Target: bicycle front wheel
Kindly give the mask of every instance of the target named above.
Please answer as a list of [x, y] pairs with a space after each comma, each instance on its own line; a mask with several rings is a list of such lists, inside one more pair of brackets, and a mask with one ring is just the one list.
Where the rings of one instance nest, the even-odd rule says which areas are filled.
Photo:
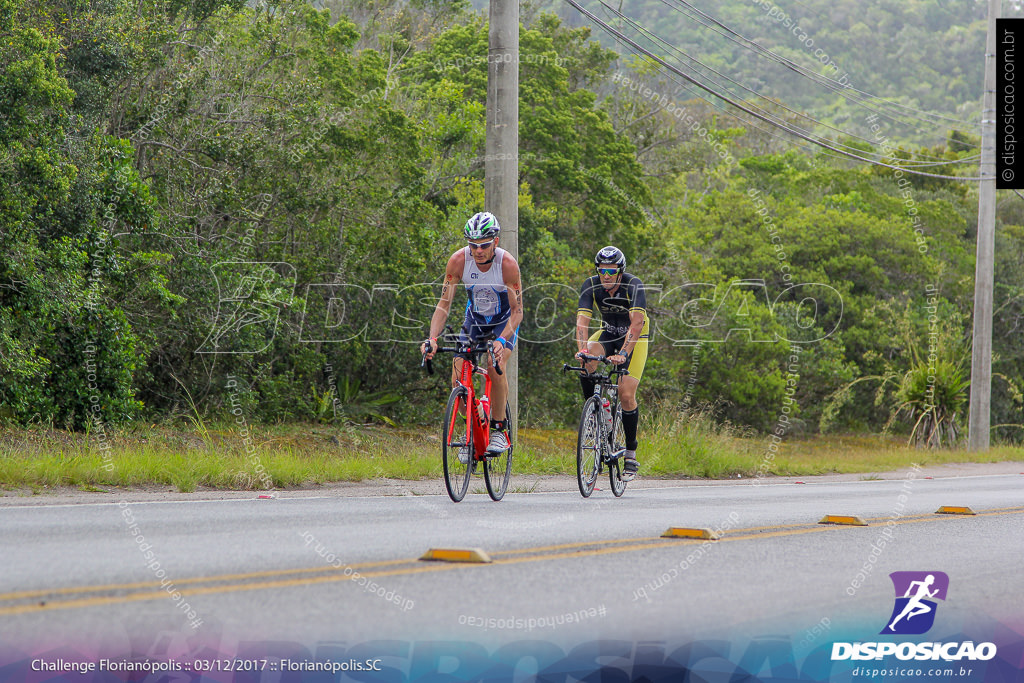
[[[611, 488], [615, 497], [621, 497], [626, 489], [627, 482], [621, 479], [622, 470], [621, 470], [623, 458], [619, 457], [612, 460], [609, 464], [609, 476]], [[611, 445], [612, 453], [617, 453], [622, 451], [625, 447], [625, 441], [624, 428], [622, 422], [622, 413], [621, 406], [617, 406], [612, 433], [613, 435]]]
[[598, 474], [598, 468], [600, 460], [600, 412], [598, 404], [595, 398], [591, 397], [585, 403], [580, 417], [577, 446], [577, 477], [579, 489], [582, 496], [586, 498], [592, 494]]
[[467, 404], [467, 390], [463, 387], [457, 387], [452, 390], [448, 401], [442, 426], [442, 457], [445, 485], [449, 496], [455, 502], [462, 501], [468, 489], [471, 472], [473, 453], [472, 455], [471, 435], [467, 430], [466, 416]]
[[505, 418], [507, 429], [507, 436], [509, 440], [509, 448], [499, 455], [493, 456], [488, 455], [484, 463], [484, 477], [487, 490], [492, 500], [499, 501], [507, 491], [511, 470], [513, 449], [514, 445], [512, 441], [513, 429], [510, 407], [506, 404]]

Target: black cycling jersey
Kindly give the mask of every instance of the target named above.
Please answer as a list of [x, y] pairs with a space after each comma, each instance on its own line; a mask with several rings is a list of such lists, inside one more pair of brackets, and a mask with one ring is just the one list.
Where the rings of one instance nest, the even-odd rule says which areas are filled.
[[595, 307], [601, 314], [604, 333], [615, 337], [625, 337], [630, 327], [630, 312], [638, 310], [646, 314], [646, 304], [644, 286], [640, 279], [623, 271], [618, 288], [611, 294], [602, 286], [599, 275], [595, 275], [585, 280], [581, 288], [577, 312], [593, 318]]

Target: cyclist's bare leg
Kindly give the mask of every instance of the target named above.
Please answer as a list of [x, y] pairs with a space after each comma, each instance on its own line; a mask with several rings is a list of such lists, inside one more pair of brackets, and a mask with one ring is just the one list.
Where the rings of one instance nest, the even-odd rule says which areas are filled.
[[627, 411], [634, 410], [637, 406], [636, 394], [639, 382], [635, 377], [629, 376], [624, 376], [619, 379], [618, 386], [618, 393], [622, 409]]
[[[590, 398], [593, 394], [595, 386], [595, 381], [586, 377], [580, 376], [580, 382], [584, 400]], [[589, 355], [594, 356], [604, 355], [605, 352], [602, 343], [595, 341], [589, 341], [585, 352]], [[588, 373], [594, 373], [597, 369], [598, 365], [598, 361], [591, 361], [582, 364]]]
[[[508, 393], [507, 374], [498, 375], [495, 370], [490, 364], [490, 360], [488, 357], [488, 373], [491, 380], [491, 396], [490, 400], [492, 415], [492, 419], [504, 419], [504, 408]], [[503, 359], [501, 364], [503, 372], [507, 369], [509, 360], [514, 350], [505, 349], [503, 353]]]
[[[605, 355], [605, 350], [603, 345], [597, 341], [588, 341], [588, 355], [597, 356], [601, 356]], [[597, 369], [598, 365], [598, 361], [589, 361], [584, 365], [589, 373], [594, 373]]]
[[[464, 358], [453, 358], [452, 385], [453, 388], [458, 385], [461, 377], [463, 362], [464, 364]], [[458, 415], [463, 416], [465, 415], [464, 408], [464, 402], [459, 405]]]
[[458, 385], [462, 371], [463, 358], [457, 357], [453, 359], [453, 366], [451, 382], [453, 388]]

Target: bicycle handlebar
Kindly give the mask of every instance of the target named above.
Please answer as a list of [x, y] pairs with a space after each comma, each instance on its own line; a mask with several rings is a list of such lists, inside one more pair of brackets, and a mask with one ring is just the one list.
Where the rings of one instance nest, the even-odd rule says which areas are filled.
[[[478, 353], [486, 351], [490, 357], [491, 363], [499, 376], [504, 374], [502, 370], [495, 361], [494, 356], [493, 349], [490, 343], [492, 339], [486, 338], [478, 340], [475, 344], [466, 344], [459, 341], [459, 339], [452, 334], [443, 335], [444, 340], [457, 345], [448, 347], [437, 345], [435, 353], [443, 352], [450, 353]], [[423, 354], [421, 366], [426, 368], [428, 374], [433, 375], [432, 362], [426, 358], [426, 354]], [[424, 340], [428, 342], [431, 340]]]
[[[564, 363], [562, 369], [563, 373], [567, 371], [575, 371], [585, 375], [600, 376], [599, 373], [590, 373], [584, 366], [578, 367]], [[627, 377], [630, 373], [626, 368], [619, 366], [615, 366], [608, 371], [608, 377], [617, 374]], [[611, 364], [607, 357], [603, 356], [592, 356], [588, 354], [582, 354], [582, 359], [590, 361], [598, 361], [607, 364]]]

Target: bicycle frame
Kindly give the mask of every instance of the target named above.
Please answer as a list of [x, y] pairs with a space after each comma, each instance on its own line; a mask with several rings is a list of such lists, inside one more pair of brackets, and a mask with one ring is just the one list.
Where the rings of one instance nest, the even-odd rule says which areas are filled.
[[602, 415], [598, 422], [600, 453], [599, 473], [603, 471], [603, 465], [619, 458], [625, 453], [625, 447], [613, 452], [608, 437], [613, 437], [614, 421], [619, 409], [618, 387], [616, 383], [612, 383], [607, 375], [599, 375], [595, 374], [594, 396], [600, 408], [601, 398], [605, 391], [609, 394], [610, 410], [613, 417], [613, 421], [611, 427], [607, 424]]
[[[490, 443], [491, 419], [495, 410], [499, 410], [503, 420], [510, 420], [506, 404], [496, 408], [491, 405], [485, 420], [481, 421], [478, 414], [482, 404], [476, 384], [475, 374], [483, 375], [482, 395], [489, 400], [492, 392], [492, 379], [488, 368], [478, 363], [479, 354], [487, 354], [497, 376], [504, 373], [496, 363], [491, 344], [494, 339], [482, 338], [471, 344], [464, 343], [447, 327], [448, 333], [442, 338], [451, 346], [438, 346], [437, 351], [457, 354], [459, 360], [453, 369], [453, 382], [442, 423], [442, 459], [445, 486], [451, 499], [458, 504], [465, 495], [470, 479], [480, 463], [489, 497], [495, 501], [501, 500], [507, 490], [511, 471], [513, 446], [510, 434], [506, 447], [499, 452], [491, 453], [487, 450]], [[421, 364], [429, 374], [433, 374], [432, 365], [424, 352]], [[466, 420], [465, 431], [457, 427], [461, 418]]]
[[[613, 451], [608, 439], [613, 433], [615, 425], [614, 417], [619, 413], [618, 379], [613, 379], [617, 374], [620, 380], [622, 376], [626, 376], [630, 373], [623, 368], [612, 368], [606, 373], [588, 373], [583, 364], [579, 368], [563, 364], [563, 371], [572, 370], [578, 372], [583, 376], [594, 381], [594, 387], [593, 396], [600, 409], [602, 396], [606, 391], [609, 395], [610, 407], [613, 418], [612, 426], [607, 425], [602, 415], [598, 422], [598, 442], [599, 446], [598, 473], [603, 472], [604, 465], [613, 462], [624, 455], [626, 448]], [[593, 361], [608, 362], [605, 356], [591, 356], [587, 353], [584, 357], [584, 362]]]
[[[466, 406], [467, 433], [470, 437], [474, 459], [483, 460], [489, 440], [490, 414], [482, 427], [477, 419], [478, 405], [473, 378], [473, 374], [482, 374], [484, 378], [484, 395], [491, 397], [491, 385], [492, 381], [487, 370], [476, 364], [475, 360], [463, 358], [462, 367], [459, 382], [467, 391]], [[453, 413], [452, 422], [449, 426], [448, 434], [453, 432], [457, 415]]]

